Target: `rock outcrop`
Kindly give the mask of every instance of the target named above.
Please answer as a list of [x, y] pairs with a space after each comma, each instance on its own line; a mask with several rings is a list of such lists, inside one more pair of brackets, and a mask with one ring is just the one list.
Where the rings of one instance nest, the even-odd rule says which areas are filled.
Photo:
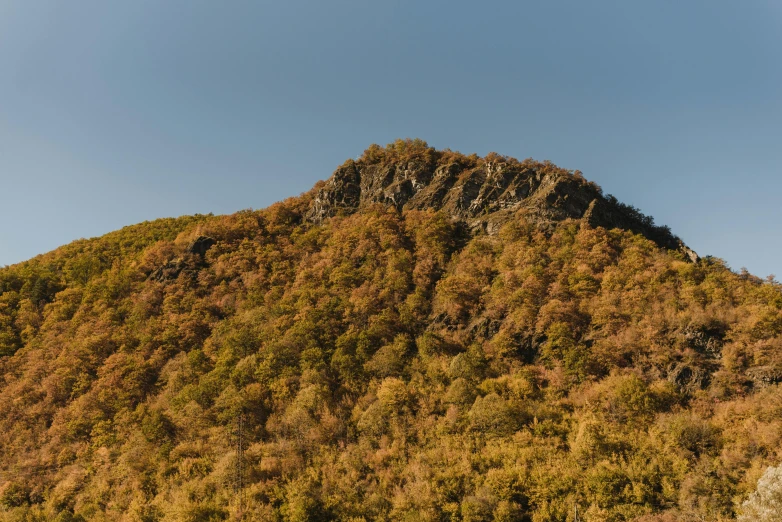
[[189, 244], [187, 248], [187, 252], [198, 255], [203, 257], [210, 248], [216, 244], [216, 242], [213, 238], [206, 236], [199, 236]]
[[149, 274], [148, 278], [154, 280], [161, 282], [175, 280], [183, 273], [194, 279], [199, 269], [206, 265], [205, 256], [208, 250], [216, 244], [216, 240], [207, 236], [199, 236], [189, 243], [185, 250], [187, 255], [172, 260], [154, 270]]
[[746, 374], [747, 376], [756, 388], [764, 388], [775, 384], [782, 383], [782, 366], [778, 365], [766, 365], [764, 366], [755, 366], [747, 369]]
[[668, 371], [668, 380], [679, 388], [683, 392], [692, 394], [699, 390], [706, 388], [711, 380], [711, 373], [706, 369], [700, 366], [686, 364], [680, 362], [672, 364]]
[[350, 160], [337, 169], [318, 191], [306, 218], [317, 223], [337, 214], [350, 214], [373, 204], [389, 205], [401, 210], [426, 208], [445, 211], [454, 218], [466, 222], [470, 229], [493, 234], [507, 221], [523, 214], [525, 219], [545, 227], [566, 219], [583, 219], [594, 227], [619, 228], [642, 234], [664, 248], [682, 251], [693, 262], [698, 260], [697, 254], [688, 248], [666, 227], [655, 226], [652, 219], [642, 214], [635, 208], [621, 203], [611, 196], [604, 196], [599, 186], [584, 179], [578, 171], [572, 173], [547, 162], [520, 161], [494, 154], [481, 158], [428, 148], [417, 154], [411, 154], [402, 159], [385, 157], [376, 162], [363, 157], [356, 161]]

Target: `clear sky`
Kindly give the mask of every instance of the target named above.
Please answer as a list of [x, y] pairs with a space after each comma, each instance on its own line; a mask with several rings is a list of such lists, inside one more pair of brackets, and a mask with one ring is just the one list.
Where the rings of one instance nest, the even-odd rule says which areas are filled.
[[668, 225], [700, 254], [724, 258], [734, 270], [744, 266], [759, 276], [782, 273], [782, 4], [777, 0], [535, 1], [351, 1], [75, 0], [4, 0], [0, 2], [0, 265], [15, 263], [78, 238], [96, 236], [129, 224], [159, 217], [258, 208], [306, 190], [371, 143], [387, 143], [398, 137], [419, 137], [438, 147], [482, 154], [492, 151], [521, 158], [550, 159], [564, 168], [579, 169], [609, 192]]

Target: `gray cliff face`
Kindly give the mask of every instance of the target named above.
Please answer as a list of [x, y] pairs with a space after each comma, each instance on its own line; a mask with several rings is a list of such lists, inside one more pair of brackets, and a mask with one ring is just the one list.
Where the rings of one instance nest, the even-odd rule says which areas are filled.
[[372, 205], [380, 204], [392, 206], [399, 210], [430, 209], [445, 211], [454, 219], [463, 221], [474, 231], [480, 230], [490, 234], [496, 233], [503, 224], [521, 214], [528, 220], [545, 228], [565, 219], [583, 219], [593, 227], [620, 228], [642, 234], [662, 247], [683, 251], [690, 260], [697, 261], [697, 254], [688, 248], [665, 227], [656, 227], [651, 220], [632, 207], [619, 203], [614, 197], [603, 195], [599, 187], [581, 177], [548, 164], [510, 160], [484, 161], [437, 160], [421, 158], [414, 158], [397, 162], [373, 164], [361, 161], [350, 161], [338, 168], [319, 190], [307, 215], [308, 220], [318, 222], [338, 214], [350, 214]]

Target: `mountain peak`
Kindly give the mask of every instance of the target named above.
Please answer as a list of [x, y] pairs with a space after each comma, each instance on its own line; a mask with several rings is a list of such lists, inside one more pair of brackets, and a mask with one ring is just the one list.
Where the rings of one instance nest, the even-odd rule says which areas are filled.
[[429, 147], [425, 141], [417, 139], [396, 140], [385, 147], [373, 144], [357, 160], [348, 160], [319, 188], [306, 218], [317, 223], [337, 214], [350, 214], [372, 205], [381, 204], [392, 206], [399, 210], [428, 209], [444, 211], [453, 218], [466, 222], [471, 229], [495, 234], [502, 224], [521, 215], [529, 221], [547, 228], [566, 219], [584, 220], [594, 227], [619, 228], [642, 234], [664, 248], [683, 251], [691, 260], [696, 261], [698, 256], [665, 226], [655, 226], [652, 218], [644, 215], [636, 208], [621, 203], [612, 196], [604, 194], [598, 185], [585, 179], [579, 171], [567, 171], [547, 161], [543, 162], [527, 159], [522, 161], [495, 153], [482, 157]]

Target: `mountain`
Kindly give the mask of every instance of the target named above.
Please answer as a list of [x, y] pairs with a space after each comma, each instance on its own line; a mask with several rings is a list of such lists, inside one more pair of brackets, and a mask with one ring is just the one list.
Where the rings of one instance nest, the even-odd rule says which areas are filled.
[[308, 192], [262, 210], [151, 221], [71, 244], [0, 272], [0, 521], [406, 520], [567, 521], [618, 521], [734, 520], [766, 469], [782, 461], [782, 287], [776, 281], [733, 272], [719, 258], [699, 257], [667, 229], [574, 173], [544, 162], [434, 150], [421, 140], [400, 140], [385, 147], [374, 145]]

